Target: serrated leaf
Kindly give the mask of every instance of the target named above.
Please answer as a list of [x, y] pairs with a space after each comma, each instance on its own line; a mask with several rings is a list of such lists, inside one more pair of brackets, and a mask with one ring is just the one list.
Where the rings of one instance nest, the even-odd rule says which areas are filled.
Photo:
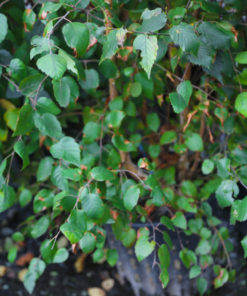
[[66, 76], [59, 80], [54, 80], [52, 81], [53, 85], [53, 89], [55, 97], [57, 101], [61, 107], [67, 107], [70, 102], [75, 100], [79, 95], [79, 89], [77, 84], [73, 78], [69, 76]]
[[202, 40], [207, 44], [216, 49], [225, 49], [229, 48], [232, 36], [221, 27], [217, 26], [217, 24], [215, 24], [207, 22], [202, 22], [198, 28], [198, 31], [201, 35]]
[[59, 49], [59, 55], [63, 57], [66, 61], [67, 65], [67, 69], [71, 71], [73, 73], [78, 76], [79, 74], [78, 70], [76, 66], [76, 64], [74, 60], [71, 56], [61, 49]]
[[93, 142], [100, 137], [101, 131], [101, 125], [99, 123], [93, 122], [89, 122], [84, 126], [83, 130], [83, 134], [84, 138], [88, 144]]
[[0, 43], [4, 40], [7, 34], [8, 28], [7, 18], [4, 14], [0, 13]]
[[231, 221], [232, 223], [234, 218], [234, 221], [238, 221], [242, 222], [247, 220], [247, 195], [245, 198], [241, 200], [237, 200], [233, 202], [231, 210]]
[[41, 115], [40, 115], [37, 113], [35, 113], [34, 118], [34, 123], [35, 125], [39, 130], [42, 135], [51, 137], [52, 138], [59, 139], [63, 136], [62, 129], [60, 123], [54, 115], [49, 113], [45, 113]]
[[53, 169], [51, 176], [51, 180], [54, 185], [60, 189], [64, 191], [68, 191], [69, 184], [67, 179], [65, 177], [63, 173], [63, 170], [61, 166], [60, 165]]
[[102, 217], [104, 212], [103, 205], [103, 203], [101, 199], [98, 194], [88, 194], [82, 198], [82, 205], [85, 212], [88, 217], [94, 219], [98, 219]]
[[69, 219], [68, 222], [65, 223], [61, 225], [60, 229], [63, 234], [67, 237], [72, 244], [75, 243], [79, 242], [83, 235], [86, 229], [86, 218], [85, 213], [81, 210], [73, 210]]
[[175, 141], [177, 137], [177, 133], [174, 131], [169, 131], [165, 132], [161, 137], [160, 140], [160, 144], [163, 145], [171, 143]]
[[61, 56], [56, 54], [48, 54], [42, 57], [37, 60], [37, 66], [40, 70], [53, 79], [59, 80], [63, 75], [66, 70], [67, 66], [66, 60]]
[[68, 46], [74, 49], [76, 49], [76, 51], [79, 57], [83, 56], [85, 53], [89, 44], [89, 31], [86, 25], [82, 23], [76, 22], [71, 22], [66, 24], [65, 24], [62, 29], [63, 34], [66, 42]]
[[23, 94], [29, 97], [33, 96], [36, 94], [37, 90], [41, 84], [40, 92], [43, 88], [42, 81], [44, 79], [44, 75], [40, 74], [33, 74], [35, 75], [31, 75], [22, 80], [19, 87], [22, 94]]
[[158, 46], [157, 38], [156, 36], [152, 36], [141, 34], [135, 38], [133, 45], [136, 50], [141, 50], [141, 55], [142, 59], [140, 63], [143, 68], [146, 72], [148, 76], [149, 79], [152, 67], [155, 61], [157, 56]]
[[46, 113], [50, 113], [54, 115], [57, 115], [61, 113], [61, 111], [53, 101], [52, 99], [45, 97], [40, 97], [37, 102], [36, 108], [39, 113], [42, 114]]
[[37, 173], [37, 181], [44, 181], [48, 179], [48, 178], [51, 174], [52, 168], [54, 161], [51, 157], [47, 156], [40, 161]]
[[44, 52], [48, 52], [53, 48], [55, 44], [53, 40], [46, 37], [36, 36], [34, 36], [31, 41], [31, 46], [33, 46], [33, 47], [30, 52], [30, 59], [34, 59], [32, 58], [35, 57], [35, 56]]
[[111, 111], [106, 117], [106, 121], [109, 126], [112, 127], [116, 128], [120, 126], [122, 121], [125, 116], [124, 112], [123, 111], [113, 110], [115, 111]]
[[148, 239], [148, 237], [144, 236], [140, 236], [136, 243], [135, 248], [135, 253], [139, 262], [143, 260], [151, 254], [154, 250], [155, 246], [155, 242], [153, 241], [149, 242]]
[[54, 158], [63, 159], [63, 160], [75, 165], [79, 167], [80, 165], [80, 148], [73, 138], [69, 137], [63, 137], [59, 142], [51, 146], [50, 152]]
[[136, 185], [129, 187], [125, 193], [124, 192], [123, 200], [125, 208], [129, 211], [130, 211], [137, 205], [140, 194], [140, 190], [137, 185]]
[[170, 36], [175, 44], [178, 44], [182, 49], [184, 51], [193, 53], [196, 56], [200, 45], [200, 42], [194, 31], [193, 27], [190, 25], [183, 22], [176, 26], [173, 26], [169, 31]]
[[103, 44], [102, 54], [101, 56], [100, 63], [101, 63], [106, 59], [110, 59], [117, 51], [118, 47], [117, 30], [112, 30], [107, 36]]
[[153, 32], [157, 31], [161, 29], [165, 26], [167, 19], [167, 18], [164, 12], [163, 13], [161, 8], [157, 8], [153, 10], [149, 10], [147, 7], [143, 12], [141, 17], [143, 20], [142, 25], [139, 27], [137, 31], [144, 32]]
[[91, 174], [92, 178], [98, 181], [112, 181], [115, 177], [113, 173], [107, 169], [103, 167], [95, 167], [91, 170]]
[[206, 292], [207, 288], [207, 280], [201, 277], [197, 279], [197, 288], [200, 294], [200, 296], [201, 296]]

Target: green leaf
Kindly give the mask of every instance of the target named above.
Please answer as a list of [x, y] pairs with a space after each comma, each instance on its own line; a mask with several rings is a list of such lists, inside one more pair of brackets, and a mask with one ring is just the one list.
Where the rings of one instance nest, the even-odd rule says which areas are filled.
[[63, 34], [66, 42], [68, 46], [74, 49], [76, 49], [76, 51], [79, 57], [83, 56], [85, 53], [89, 44], [89, 31], [86, 25], [82, 23], [76, 22], [69, 23], [65, 24], [62, 29]]
[[21, 92], [21, 93], [29, 97], [34, 96], [37, 91], [37, 90], [41, 84], [40, 92], [42, 89], [42, 82], [44, 78], [44, 75], [40, 74], [33, 74], [35, 75], [31, 75], [22, 80], [19, 87]]
[[214, 285], [216, 289], [221, 287], [227, 282], [229, 278], [229, 274], [228, 271], [224, 268], [220, 268], [218, 275], [215, 279], [214, 281]]
[[54, 195], [52, 191], [44, 189], [42, 189], [35, 195], [33, 205], [33, 209], [34, 213], [38, 213], [42, 211], [48, 207], [50, 207], [53, 205]]
[[0, 43], [4, 40], [6, 36], [8, 31], [8, 27], [7, 18], [4, 14], [0, 13], [0, 29], [1, 27], [0, 32]]
[[7, 164], [7, 159], [5, 159], [7, 158], [3, 159], [0, 165], [0, 178], [2, 176], [6, 168]]
[[217, 24], [215, 24], [207, 22], [202, 22], [198, 28], [198, 31], [201, 35], [202, 40], [213, 48], [216, 49], [225, 49], [229, 48], [232, 36], [226, 31], [221, 27], [217, 26]]
[[85, 139], [87, 143], [91, 143], [95, 141], [96, 139], [100, 138], [101, 132], [101, 125], [99, 123], [93, 122], [89, 122], [84, 126], [83, 131], [84, 141]]
[[187, 222], [185, 217], [183, 213], [181, 212], [176, 212], [175, 216], [172, 219], [172, 223], [173, 221], [174, 226], [178, 227], [182, 229], [186, 229], [187, 227]]
[[49, 40], [47, 37], [35, 36], [34, 36], [31, 41], [31, 46], [33, 46], [30, 52], [30, 59], [34, 59], [32, 58], [35, 57], [35, 56], [44, 52], [48, 53], [54, 46], [55, 45], [53, 40], [50, 38]]
[[237, 182], [235, 182], [231, 180], [223, 180], [218, 188], [217, 187], [216, 194], [216, 198], [220, 207], [225, 208], [223, 207], [231, 206], [234, 200], [233, 199], [233, 194], [235, 197], [239, 193], [239, 189], [236, 183]]
[[136, 37], [134, 41], [133, 46], [136, 50], [141, 50], [141, 55], [142, 59], [140, 63], [143, 68], [146, 72], [148, 76], [149, 79], [152, 67], [155, 61], [157, 56], [158, 46], [157, 37], [148, 35], [141, 34]]
[[73, 138], [69, 137], [63, 137], [59, 142], [51, 146], [50, 152], [54, 158], [61, 159], [75, 165], [79, 167], [80, 165], [80, 148]]
[[138, 29], [137, 31], [144, 32], [153, 32], [157, 31], [161, 29], [165, 26], [167, 19], [167, 18], [164, 12], [163, 13], [161, 8], [157, 8], [153, 10], [149, 10], [147, 7], [143, 12], [141, 17], [143, 20], [142, 24]]
[[88, 194], [82, 198], [82, 205], [85, 212], [88, 217], [94, 219], [99, 219], [103, 216], [104, 212], [104, 208], [103, 207], [104, 205], [101, 199], [98, 194]]
[[32, 228], [31, 232], [31, 236], [36, 239], [37, 238], [44, 234], [47, 230], [49, 226], [50, 222], [48, 216], [43, 216], [36, 222]]
[[193, 266], [192, 267], [190, 270], [189, 274], [189, 278], [192, 279], [196, 277], [201, 274], [201, 268], [197, 265]]
[[160, 275], [160, 280], [162, 284], [162, 287], [165, 288], [169, 282], [169, 273], [167, 269], [162, 269]]
[[107, 59], [103, 61], [99, 66], [100, 71], [105, 77], [109, 79], [110, 78], [115, 78], [117, 74], [118, 70], [116, 65], [112, 60], [108, 59]]
[[157, 132], [159, 128], [160, 124], [160, 120], [157, 114], [155, 113], [149, 113], [146, 118], [148, 127], [154, 132]]
[[106, 59], [110, 59], [117, 51], [118, 47], [117, 30], [111, 30], [111, 31], [107, 36], [103, 44], [102, 54], [101, 56], [100, 63], [101, 63]]
[[163, 145], [168, 144], [174, 142], [177, 138], [177, 133], [174, 131], [166, 131], [168, 132], [164, 132], [160, 139], [160, 144]]
[[29, 164], [30, 163], [29, 158], [27, 147], [26, 148], [25, 144], [20, 140], [16, 142], [14, 146], [14, 151], [21, 157], [23, 162], [22, 169], [22, 170], [26, 168]]
[[176, 26], [173, 26], [169, 31], [170, 36], [174, 43], [179, 45], [182, 49], [184, 51], [193, 53], [196, 56], [200, 45], [200, 42], [194, 31], [193, 27], [190, 25], [183, 22]]
[[196, 249], [196, 253], [201, 254], [199, 255], [204, 255], [208, 254], [211, 250], [211, 246], [208, 240], [203, 239], [201, 240], [200, 241]]
[[21, 207], [22, 207], [26, 206], [32, 199], [32, 194], [30, 190], [25, 188], [21, 191], [19, 198], [19, 200]]
[[30, 294], [33, 292], [35, 285], [36, 281], [43, 273], [45, 269], [46, 265], [42, 260], [37, 258], [33, 258], [29, 266], [28, 271], [25, 275], [24, 280], [24, 285], [27, 290]]
[[235, 107], [238, 112], [246, 117], [247, 117], [247, 92], [243, 92], [239, 94], [236, 99], [235, 103]]
[[0, 213], [4, 212], [6, 210], [12, 206], [16, 201], [16, 194], [13, 188], [12, 187], [5, 184], [4, 184], [0, 190]]
[[186, 108], [187, 104], [182, 96], [177, 93], [173, 92], [169, 94], [169, 96], [173, 109], [175, 113], [180, 113]]
[[41, 115], [40, 115], [36, 112], [34, 116], [34, 123], [35, 125], [39, 130], [42, 135], [51, 137], [52, 138], [59, 139], [63, 136], [62, 129], [60, 123], [54, 115], [49, 113], [45, 113]]
[[86, 229], [86, 217], [84, 211], [80, 210], [77, 210], [73, 209], [70, 216], [68, 222], [65, 223], [61, 225], [60, 229], [63, 234], [68, 238], [72, 245], [73, 244], [79, 242], [83, 235]]
[[73, 73], [78, 76], [79, 76], [79, 72], [76, 66], [76, 62], [75, 61], [71, 56], [61, 49], [59, 49], [59, 55], [65, 59], [67, 64], [67, 70], [71, 71]]
[[187, 105], [188, 105], [190, 97], [191, 97], [192, 93], [192, 87], [191, 82], [187, 80], [182, 82], [177, 86], [177, 90], [178, 94], [182, 96], [183, 97], [186, 104]]
[[106, 255], [106, 259], [109, 265], [113, 267], [114, 266], [115, 266], [118, 260], [118, 253], [116, 249], [108, 249]]
[[15, 232], [12, 236], [12, 237], [14, 241], [19, 242], [24, 241], [25, 237], [24, 236], [21, 232]]
[[80, 81], [79, 83], [82, 88], [83, 89], [87, 90], [94, 89], [98, 88], [99, 84], [99, 76], [97, 71], [93, 69], [88, 69], [90, 70], [85, 70], [85, 80]]
[[155, 242], [153, 241], [149, 242], [148, 239], [148, 237], [144, 236], [141, 235], [137, 241], [135, 247], [135, 253], [139, 262], [143, 260], [151, 254], [154, 250], [155, 246]]
[[54, 185], [60, 189], [64, 191], [68, 191], [69, 185], [69, 183], [66, 177], [64, 176], [62, 166], [60, 165], [53, 169], [51, 176], [51, 180]]
[[242, 222], [247, 220], [247, 195], [245, 198], [241, 200], [237, 200], [233, 202], [231, 210], [231, 223], [233, 218], [235, 220], [233, 221], [238, 221]]
[[93, 251], [96, 245], [96, 238], [94, 234], [90, 232], [86, 232], [83, 237], [80, 241], [79, 243], [80, 247], [81, 248], [83, 252], [87, 254]]
[[67, 66], [66, 60], [61, 56], [56, 54], [48, 54], [42, 57], [37, 60], [37, 66], [40, 70], [53, 79], [59, 80], [63, 75], [66, 70]]
[[95, 167], [91, 170], [91, 174], [92, 178], [96, 180], [97, 181], [108, 181], [106, 180], [110, 181], [114, 180], [115, 177], [113, 173], [107, 169], [103, 167]]
[[140, 194], [140, 190], [138, 186], [136, 185], [132, 186], [130, 186], [124, 194], [123, 199], [124, 205], [127, 210], [130, 211], [137, 205]]
[[25, 135], [26, 133], [31, 131], [33, 126], [33, 112], [32, 107], [28, 104], [24, 104], [20, 110], [17, 121], [16, 126], [15, 132], [14, 132], [13, 136]]
[[68, 253], [67, 249], [63, 248], [61, 248], [57, 250], [53, 259], [53, 263], [61, 263], [65, 262], [68, 258], [69, 257], [69, 253]]
[[42, 257], [45, 261], [47, 263], [52, 263], [53, 261], [54, 256], [57, 250], [56, 246], [52, 240], [44, 240], [41, 245], [40, 250]]
[[195, 253], [192, 251], [186, 248], [183, 249], [179, 252], [179, 256], [186, 268], [189, 268], [191, 264], [195, 264], [197, 263], [197, 259]]
[[214, 169], [214, 162], [209, 159], [205, 159], [202, 164], [202, 171], [204, 175], [207, 175], [211, 173]]
[[160, 263], [161, 269], [168, 269], [168, 268], [170, 264], [170, 254], [168, 249], [166, 245], [164, 244], [163, 244], [159, 247], [158, 251], [158, 255]]
[[202, 139], [200, 135], [196, 133], [192, 133], [185, 141], [185, 145], [192, 151], [203, 151], [203, 143]]
[[247, 235], [241, 240], [241, 244], [244, 251], [244, 258], [246, 258], [247, 256]]
[[45, 157], [40, 161], [39, 166], [37, 172], [37, 181], [44, 181], [48, 179], [48, 178], [51, 174], [52, 169], [54, 161], [51, 157]]
[[200, 276], [197, 280], [197, 287], [198, 291], [200, 294], [200, 296], [201, 296], [206, 292], [207, 288], [207, 280], [201, 277]]
[[242, 52], [238, 53], [236, 57], [235, 56], [235, 61], [239, 64], [247, 64], [247, 51]]
[[16, 246], [14, 246], [10, 248], [8, 252], [8, 256], [7, 258], [10, 263], [13, 263], [15, 261], [17, 254], [18, 250]]
[[52, 115], [57, 115], [61, 113], [61, 111], [56, 105], [53, 101], [52, 99], [45, 97], [40, 97], [37, 102], [36, 108], [37, 110], [40, 114], [49, 113], [54, 114]]
[[111, 127], [116, 128], [120, 126], [122, 121], [125, 116], [124, 112], [123, 111], [113, 110], [115, 111], [111, 111], [106, 117], [106, 121], [110, 128]]
[[189, 180], [186, 180], [182, 182], [181, 190], [183, 194], [187, 195], [188, 196], [196, 197], [197, 195], [197, 190], [196, 186], [193, 182]]

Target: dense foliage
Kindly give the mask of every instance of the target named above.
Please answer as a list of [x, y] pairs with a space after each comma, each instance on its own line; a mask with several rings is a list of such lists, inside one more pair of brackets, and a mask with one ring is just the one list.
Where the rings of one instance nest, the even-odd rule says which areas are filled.
[[[200, 0], [189, 1], [185, 0], [78, 0], [36, 1], [4, 0], [0, 5], [0, 115], [0, 212], [5, 211], [17, 203], [21, 207], [32, 207], [33, 212], [13, 236], [8, 258], [13, 263], [18, 253], [18, 243], [27, 237], [42, 238], [39, 257], [33, 259], [25, 276], [24, 286], [31, 293], [46, 264], [65, 261], [69, 254], [67, 248], [58, 248], [57, 239], [63, 235], [70, 241], [73, 251], [78, 245], [84, 253], [92, 253], [95, 263], [105, 257], [110, 265], [114, 265], [118, 258], [117, 251], [105, 247], [106, 236], [105, 223], [110, 225], [117, 239], [127, 247], [134, 246], [137, 259], [141, 261], [153, 252], [157, 252], [157, 263], [160, 268], [160, 279], [165, 287], [169, 281], [169, 254], [172, 243], [168, 232], [178, 229], [188, 235], [198, 235], [197, 247], [191, 251], [181, 245], [180, 258], [189, 271], [190, 278], [197, 278], [198, 291], [203, 295], [209, 285], [203, 275], [205, 269], [213, 267], [215, 275], [214, 285], [216, 289], [235, 277], [229, 254], [233, 247], [229, 238], [229, 231], [214, 214], [208, 200], [214, 193], [219, 207], [230, 209], [230, 223], [247, 220], [247, 198], [238, 198], [240, 184], [247, 187], [247, 91], [243, 88], [247, 85], [246, 16], [246, 0], [224, 0], [220, 1]], [[168, 229], [163, 234], [165, 243], [158, 245], [145, 226], [136, 231], [132, 226], [135, 221], [152, 223], [153, 216]], [[242, 238], [243, 256], [247, 256], [247, 236]]]

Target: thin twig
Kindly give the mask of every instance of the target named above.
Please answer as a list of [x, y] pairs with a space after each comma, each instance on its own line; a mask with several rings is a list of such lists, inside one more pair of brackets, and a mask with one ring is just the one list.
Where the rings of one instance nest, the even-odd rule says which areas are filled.
[[5, 4], [11, 0], [6, 0], [4, 1], [0, 4], [0, 8]]

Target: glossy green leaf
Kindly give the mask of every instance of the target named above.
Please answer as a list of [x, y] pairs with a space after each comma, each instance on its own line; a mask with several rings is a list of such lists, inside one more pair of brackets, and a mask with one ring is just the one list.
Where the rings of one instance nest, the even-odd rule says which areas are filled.
[[32, 228], [31, 233], [32, 237], [36, 239], [37, 238], [44, 234], [47, 230], [50, 223], [48, 216], [44, 216], [39, 219], [39, 220], [35, 222], [34, 226]]
[[237, 63], [242, 64], [247, 64], [247, 51], [243, 51], [245, 52], [241, 52], [236, 55], [235, 60]]
[[57, 118], [53, 114], [47, 113], [40, 115], [37, 113], [35, 113], [34, 118], [34, 123], [35, 125], [39, 130], [42, 135], [52, 137], [50, 138], [60, 139], [63, 135], [61, 125]]
[[29, 104], [25, 104], [20, 110], [17, 121], [16, 126], [15, 133], [14, 131], [14, 136], [25, 135], [26, 133], [31, 131], [33, 126], [33, 112], [32, 108]]
[[157, 114], [155, 113], [149, 113], [147, 116], [147, 124], [150, 129], [155, 132], [157, 132], [159, 128], [160, 124], [160, 120]]
[[214, 169], [214, 162], [209, 159], [205, 159], [202, 164], [202, 170], [203, 174], [207, 175], [211, 173]]
[[161, 8], [157, 8], [153, 10], [149, 10], [147, 7], [143, 12], [141, 17], [143, 21], [141, 26], [138, 29], [138, 31], [145, 32], [153, 32], [157, 31], [161, 29], [165, 26], [167, 19], [167, 18], [164, 12], [163, 13]]

